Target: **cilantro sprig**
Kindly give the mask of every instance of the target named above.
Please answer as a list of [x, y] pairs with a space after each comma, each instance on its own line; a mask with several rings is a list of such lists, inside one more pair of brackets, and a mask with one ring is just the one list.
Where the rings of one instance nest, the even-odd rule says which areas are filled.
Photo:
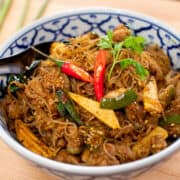
[[124, 41], [123, 46], [126, 48], [130, 48], [130, 49], [135, 51], [140, 54], [143, 50], [144, 49], [145, 39], [143, 37], [139, 36], [131, 36], [127, 37]]
[[139, 36], [129, 36], [123, 41], [118, 43], [113, 41], [113, 32], [109, 30], [108, 32], [107, 30], [107, 35], [101, 38], [99, 43], [99, 47], [102, 49], [110, 49], [112, 53], [113, 57], [113, 63], [110, 69], [108, 76], [108, 81], [110, 80], [111, 76], [111, 75], [116, 64], [119, 63], [122, 68], [127, 68], [127, 66], [132, 65], [136, 68], [136, 73], [140, 75], [141, 79], [145, 79], [145, 78], [149, 73], [143, 66], [134, 60], [130, 58], [119, 61], [118, 59], [120, 51], [123, 49], [121, 48], [128, 48], [140, 54], [143, 50], [144, 48], [145, 40], [143, 37]]
[[113, 45], [114, 45], [112, 38], [114, 37], [112, 37], [113, 35], [112, 31], [108, 30], [110, 31], [107, 31], [107, 35], [101, 38], [99, 44], [99, 46], [103, 49], [113, 49]]

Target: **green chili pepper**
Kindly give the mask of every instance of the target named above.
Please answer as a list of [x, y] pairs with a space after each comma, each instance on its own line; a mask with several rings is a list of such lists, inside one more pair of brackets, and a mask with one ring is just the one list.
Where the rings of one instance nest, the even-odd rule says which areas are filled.
[[69, 119], [71, 120], [78, 124], [78, 125], [82, 125], [83, 124], [73, 105], [70, 99], [68, 99], [65, 93], [65, 92], [62, 91], [62, 90], [58, 90], [60, 91], [57, 91], [57, 95], [59, 99], [60, 102], [58, 104], [58, 111], [63, 114], [60, 114], [63, 115], [64, 113], [64, 116], [66, 111], [67, 111], [71, 118]]
[[180, 114], [175, 114], [173, 115], [168, 116], [165, 118], [160, 120], [159, 123], [160, 125], [171, 124], [180, 124]]
[[123, 108], [127, 106], [133, 102], [137, 99], [137, 94], [132, 90], [127, 90], [127, 91], [123, 93], [116, 97], [112, 98], [103, 98], [100, 103], [100, 107], [102, 108], [109, 109], [118, 109]]

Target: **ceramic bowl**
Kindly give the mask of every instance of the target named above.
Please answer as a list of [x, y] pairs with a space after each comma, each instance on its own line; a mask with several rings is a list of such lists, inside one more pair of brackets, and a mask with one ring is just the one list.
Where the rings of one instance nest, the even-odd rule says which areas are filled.
[[[74, 10], [65, 12], [49, 17], [43, 18], [24, 28], [9, 39], [0, 49], [0, 57], [9, 56], [25, 49], [32, 45], [44, 42], [64, 40], [68, 38], [78, 36], [89, 31], [93, 31], [101, 35], [105, 34], [108, 29], [112, 29], [119, 24], [122, 23], [130, 27], [134, 34], [142, 36], [146, 38], [148, 43], [155, 43], [159, 45], [171, 59], [172, 68], [179, 69], [180, 67], [180, 37], [176, 32], [166, 25], [155, 19], [142, 14], [137, 13], [125, 10], [105, 8], [92, 8], [88, 9]], [[158, 153], [143, 159], [127, 163], [120, 165], [97, 167], [80, 166], [63, 163], [47, 159], [32, 152], [25, 148], [12, 137], [8, 130], [4, 121], [4, 117], [0, 114], [0, 136], [6, 144], [22, 156], [42, 168], [65, 179], [116, 179], [132, 177], [148, 169], [157, 163], [168, 157], [180, 148], [180, 139], [179, 139], [167, 148]], [[7, 76], [0, 76], [0, 84], [4, 86], [6, 85]]]

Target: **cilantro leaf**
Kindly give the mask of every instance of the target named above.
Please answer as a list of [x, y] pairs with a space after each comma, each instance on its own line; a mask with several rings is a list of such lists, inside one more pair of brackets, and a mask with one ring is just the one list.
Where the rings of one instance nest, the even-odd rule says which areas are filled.
[[113, 40], [112, 39], [113, 33], [110, 29], [108, 32], [107, 30], [107, 35], [101, 38], [99, 43], [99, 47], [102, 49], [112, 49], [113, 47]]
[[117, 62], [119, 62], [122, 69], [124, 69], [131, 65], [133, 65], [135, 67], [136, 71], [136, 72], [140, 77], [143, 81], [149, 74], [149, 71], [146, 69], [139, 63], [133, 59], [131, 58], [127, 58], [125, 59], [120, 60]]
[[144, 48], [145, 43], [145, 39], [143, 37], [139, 36], [131, 36], [127, 37], [124, 41], [123, 45], [125, 48], [129, 48], [135, 51], [140, 54], [143, 50]]
[[118, 43], [114, 44], [114, 47], [112, 51], [113, 57], [117, 59], [118, 57], [116, 56], [118, 56], [120, 51], [121, 51], [123, 46], [123, 42]]
[[120, 51], [121, 51], [123, 44], [123, 42], [118, 43], [114, 43], [112, 37], [113, 39], [113, 33], [110, 29], [108, 32], [107, 30], [107, 35], [101, 38], [99, 44], [100, 48], [103, 49], [110, 49], [112, 53], [113, 57], [113, 63], [110, 69], [108, 76], [108, 79], [109, 81], [113, 70], [116, 63], [116, 61], [118, 57]]

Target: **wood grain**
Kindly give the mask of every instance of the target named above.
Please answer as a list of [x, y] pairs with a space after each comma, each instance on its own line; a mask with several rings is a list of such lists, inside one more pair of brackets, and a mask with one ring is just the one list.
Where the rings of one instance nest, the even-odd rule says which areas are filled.
[[[49, 5], [45, 12], [44, 16], [48, 16], [68, 9], [97, 6], [101, 7], [104, 6], [124, 9], [128, 9], [144, 13], [151, 16], [155, 17], [168, 24], [175, 29], [180, 32], [180, 1], [170, 0], [119, 0], [60, 0], [51, 0]], [[0, 179], [13, 180], [37, 180], [41, 179], [46, 180], [56, 180], [60, 178], [58, 178], [43, 171], [32, 165], [14, 152], [6, 145], [0, 140]], [[151, 169], [147, 172], [134, 179], [136, 180], [160, 180], [158, 179], [167, 180], [180, 180], [180, 152], [177, 152], [167, 160], [162, 162]], [[8, 39], [12, 34], [16, 32], [16, 27], [18, 23], [19, 17], [21, 13], [22, 7], [25, 0], [14, 0], [9, 13], [3, 27], [0, 32], [0, 45]], [[26, 19], [26, 24], [31, 23], [34, 19], [39, 8], [42, 3], [42, 0], [31, 0], [29, 11], [28, 15]]]

